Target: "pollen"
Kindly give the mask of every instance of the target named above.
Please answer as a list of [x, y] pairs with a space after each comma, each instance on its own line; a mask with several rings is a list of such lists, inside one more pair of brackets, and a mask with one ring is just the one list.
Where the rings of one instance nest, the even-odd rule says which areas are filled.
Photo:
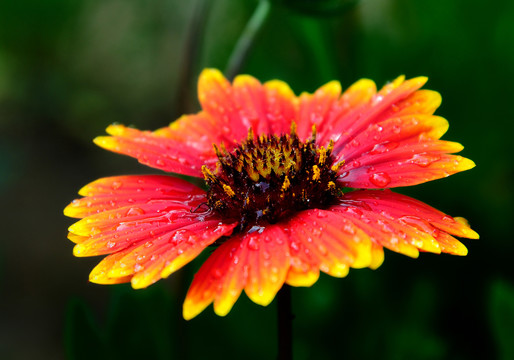
[[284, 181], [281, 189], [282, 191], [286, 191], [290, 186], [291, 185], [289, 179], [287, 175], [286, 175], [284, 179]]
[[235, 194], [231, 187], [229, 185], [225, 184], [223, 184], [223, 189], [225, 192], [229, 197], [233, 197]]
[[251, 128], [245, 140], [229, 152], [223, 147], [213, 146], [218, 159], [215, 169], [211, 170], [205, 166], [202, 169], [206, 183], [209, 188], [207, 195], [208, 205], [211, 209], [236, 220], [241, 224], [241, 229], [265, 223], [274, 223], [280, 219], [302, 209], [329, 207], [341, 193], [337, 183], [337, 173], [344, 162], [335, 163], [332, 153], [333, 145], [332, 141], [326, 148], [316, 146], [316, 128], [313, 127], [311, 137], [305, 141], [301, 141], [296, 133], [296, 125], [292, 123], [290, 134], [270, 135], [261, 134], [257, 137]]
[[313, 172], [312, 180], [316, 181], [320, 179], [320, 176], [321, 172], [318, 166], [316, 165], [315, 164], [312, 168]]

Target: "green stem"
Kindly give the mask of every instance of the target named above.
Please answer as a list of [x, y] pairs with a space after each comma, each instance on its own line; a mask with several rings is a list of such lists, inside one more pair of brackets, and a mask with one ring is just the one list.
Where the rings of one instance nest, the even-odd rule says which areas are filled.
[[203, 41], [204, 31], [211, 4], [211, 0], [197, 0], [194, 7], [194, 11], [189, 26], [188, 33], [182, 57], [181, 70], [179, 74], [178, 85], [179, 92], [177, 96], [176, 114], [176, 118], [182, 114], [187, 113], [192, 113], [195, 109], [195, 103], [192, 99], [193, 92], [191, 88], [196, 66]]
[[293, 360], [292, 351], [292, 323], [293, 317], [291, 305], [291, 287], [288, 285], [284, 285], [277, 295], [278, 307], [278, 360]]
[[259, 31], [267, 18], [270, 11], [271, 5], [268, 0], [260, 0], [258, 5], [238, 40], [230, 57], [225, 72], [228, 79], [233, 79], [240, 70], [247, 57], [250, 50]]

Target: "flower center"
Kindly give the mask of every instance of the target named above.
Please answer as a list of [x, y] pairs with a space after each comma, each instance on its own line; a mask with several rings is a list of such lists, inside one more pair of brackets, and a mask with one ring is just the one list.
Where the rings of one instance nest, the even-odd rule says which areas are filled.
[[330, 204], [342, 192], [336, 181], [337, 173], [343, 162], [335, 163], [332, 155], [333, 143], [331, 142], [327, 148], [315, 146], [316, 132], [314, 126], [311, 138], [304, 142], [298, 138], [294, 122], [290, 134], [255, 137], [251, 128], [246, 139], [230, 153], [222, 146], [221, 152], [215, 144], [214, 146], [218, 159], [214, 173], [203, 165], [202, 170], [208, 187], [208, 204], [210, 208], [220, 213], [225, 217], [239, 221], [241, 230], [253, 226], [260, 226], [265, 223], [274, 223], [295, 211], [313, 208], [323, 208]]

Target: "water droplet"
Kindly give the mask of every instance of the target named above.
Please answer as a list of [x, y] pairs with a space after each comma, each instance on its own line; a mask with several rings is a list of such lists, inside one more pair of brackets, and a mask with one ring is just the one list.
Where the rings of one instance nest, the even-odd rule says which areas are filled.
[[328, 250], [327, 249], [324, 245], [320, 244], [318, 245], [318, 249], [322, 255], [326, 255], [328, 254]]
[[414, 155], [410, 161], [410, 162], [422, 167], [426, 167], [442, 158], [438, 155], [432, 154], [417, 154], [415, 155]]
[[391, 180], [390, 176], [386, 173], [382, 172], [378, 172], [371, 175], [370, 174], [369, 180], [372, 184], [380, 188], [387, 186], [391, 181]]
[[145, 214], [145, 211], [143, 209], [136, 207], [129, 209], [126, 215], [129, 216], [134, 216], [141, 215]]
[[120, 181], [113, 181], [113, 183], [111, 185], [112, 189], [115, 190], [119, 189], [122, 185], [122, 182]]
[[248, 242], [248, 248], [252, 250], [259, 250], [259, 244], [256, 238], [252, 237]]
[[264, 251], [263, 253], [263, 257], [265, 260], [269, 260], [271, 258], [271, 254], [267, 251]]
[[298, 252], [300, 251], [300, 247], [298, 243], [295, 241], [291, 241], [290, 243], [290, 247], [294, 252]]
[[107, 247], [109, 248], [113, 248], [116, 244], [116, 242], [112, 241], [108, 241], [106, 244]]
[[165, 164], [163, 160], [161, 159], [157, 159], [155, 163], [156, 163], [157, 166], [164, 166]]
[[383, 100], [383, 96], [381, 95], [376, 95], [373, 97], [372, 104], [375, 105], [382, 101]]
[[192, 245], [196, 244], [196, 236], [192, 235], [189, 235], [186, 241], [188, 244]]
[[148, 241], [146, 242], [145, 242], [144, 246], [145, 248], [149, 248], [149, 247], [153, 246], [153, 242], [152, 241]]
[[205, 299], [209, 298], [211, 296], [212, 292], [209, 290], [205, 290], [202, 295], [202, 298]]
[[373, 148], [369, 153], [371, 155], [382, 154], [392, 150], [398, 147], [399, 144], [396, 142], [385, 142], [380, 144], [376, 144]]
[[327, 212], [323, 211], [321, 211], [321, 210], [317, 212], [317, 217], [320, 218], [326, 218], [328, 216]]
[[446, 222], [450, 222], [453, 223], [454, 221], [454, 219], [450, 216], [446, 215], [442, 217], [442, 220]]
[[222, 277], [223, 273], [220, 269], [215, 269], [213, 272], [213, 277], [217, 278], [218, 279]]

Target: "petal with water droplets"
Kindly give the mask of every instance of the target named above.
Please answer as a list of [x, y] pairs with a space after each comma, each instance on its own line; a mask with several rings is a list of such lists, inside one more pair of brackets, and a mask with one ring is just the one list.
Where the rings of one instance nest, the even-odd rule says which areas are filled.
[[256, 303], [264, 306], [270, 303], [284, 283], [289, 266], [289, 240], [279, 225], [269, 225], [261, 232], [244, 233], [231, 238], [221, 245], [206, 261], [195, 276], [184, 302], [184, 317], [189, 320], [197, 315], [213, 301], [216, 314], [223, 316], [227, 314], [233, 306], [243, 289], [244, 289], [250, 299]]

